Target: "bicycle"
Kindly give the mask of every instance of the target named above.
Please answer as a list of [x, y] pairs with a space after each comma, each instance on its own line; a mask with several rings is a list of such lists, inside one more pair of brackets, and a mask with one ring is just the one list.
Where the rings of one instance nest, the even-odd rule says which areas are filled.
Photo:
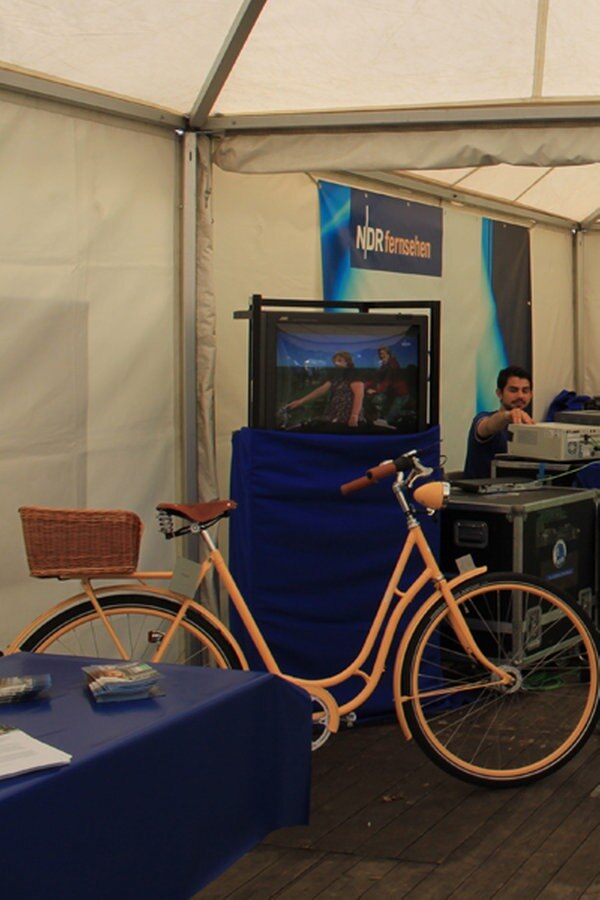
[[[313, 699], [314, 749], [339, 729], [342, 718], [351, 723], [360, 705], [373, 693], [383, 673], [398, 626], [409, 607], [413, 612], [401, 637], [393, 665], [394, 706], [404, 737], [414, 740], [439, 767], [464, 780], [484, 786], [514, 786], [529, 783], [564, 766], [591, 735], [598, 716], [599, 644], [594, 623], [574, 601], [535, 578], [518, 573], [487, 574], [486, 567], [473, 567], [448, 579], [441, 571], [418, 520], [419, 506], [430, 514], [442, 508], [449, 494], [449, 484], [437, 481], [414, 484], [433, 475], [413, 451], [369, 469], [366, 474], [340, 487], [346, 495], [393, 475], [393, 492], [406, 518], [407, 533], [390, 578], [358, 655], [344, 670], [322, 679], [306, 679], [282, 673], [209, 530], [234, 511], [236, 502], [223, 499], [199, 504], [164, 503], [157, 506], [160, 529], [167, 539], [193, 533], [202, 539], [207, 555], [198, 568], [197, 585], [206, 584], [214, 571], [267, 669], [307, 690]], [[135, 571], [141, 524], [134, 513], [112, 513], [127, 519], [126, 530], [136, 532], [124, 560], [107, 555], [99, 567], [91, 568], [103, 551], [95, 547], [90, 557], [88, 536], [80, 540], [88, 557], [63, 568], [48, 561], [48, 547], [56, 533], [50, 522], [66, 512], [27, 507], [20, 509], [32, 575], [80, 578], [84, 591], [54, 606], [21, 632], [7, 650], [45, 651], [128, 658], [228, 667], [249, 668], [238, 641], [221, 620], [190, 595], [146, 583], [170, 577], [172, 573]], [[362, 685], [354, 697], [338, 705], [330, 689], [358, 675]], [[75, 536], [81, 536], [82, 520], [93, 530], [107, 513], [70, 510], [79, 524], [71, 525]], [[405, 590], [399, 586], [412, 551], [419, 555], [423, 569]], [[115, 573], [133, 582], [94, 588], [91, 579], [108, 576], [108, 557]], [[43, 536], [27, 522], [44, 515], [50, 519]], [[413, 602], [428, 583], [434, 588], [420, 606]], [[70, 542], [54, 540], [55, 550]], [[363, 666], [372, 657], [370, 672]]]

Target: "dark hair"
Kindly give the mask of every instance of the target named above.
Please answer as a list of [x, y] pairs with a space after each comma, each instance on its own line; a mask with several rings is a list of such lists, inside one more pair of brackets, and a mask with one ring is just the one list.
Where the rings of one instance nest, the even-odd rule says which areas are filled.
[[528, 380], [531, 388], [532, 386], [532, 378], [530, 372], [522, 367], [514, 365], [511, 365], [501, 370], [498, 375], [497, 382], [497, 386], [498, 390], [503, 391], [510, 377], [514, 377]]
[[351, 353], [344, 351], [338, 351], [332, 355], [332, 363], [337, 357], [341, 358], [345, 361], [348, 368], [354, 368], [354, 362]]

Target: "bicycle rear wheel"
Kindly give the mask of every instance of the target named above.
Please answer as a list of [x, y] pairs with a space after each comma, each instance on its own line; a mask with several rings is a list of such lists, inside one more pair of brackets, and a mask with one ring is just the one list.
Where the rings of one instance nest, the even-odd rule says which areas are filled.
[[566, 596], [550, 590], [541, 580], [511, 573], [481, 577], [455, 593], [456, 600], [481, 650], [495, 663], [513, 676], [513, 684], [506, 687], [465, 653], [450, 624], [447, 605], [441, 601], [421, 619], [408, 645], [400, 680], [407, 721], [418, 744], [430, 758], [445, 770], [465, 780], [489, 786], [511, 786], [531, 782], [565, 764], [589, 737], [598, 715], [599, 664], [597, 631], [587, 614]]
[[[13, 650], [104, 658], [120, 658], [114, 642], [90, 601], [82, 600], [72, 606], [50, 615], [25, 636]], [[180, 608], [176, 601], [156, 594], [132, 594], [108, 594], [99, 598], [102, 608], [130, 659], [153, 661], [164, 637]], [[190, 609], [179, 625], [160, 662], [225, 668], [241, 668], [237, 654], [224, 635], [196, 610]]]

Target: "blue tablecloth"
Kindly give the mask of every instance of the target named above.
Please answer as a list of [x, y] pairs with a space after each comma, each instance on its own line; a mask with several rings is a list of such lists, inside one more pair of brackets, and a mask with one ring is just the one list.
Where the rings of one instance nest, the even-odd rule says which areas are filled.
[[0, 887], [6, 900], [168, 900], [186, 900], [264, 838], [272, 829], [308, 822], [310, 783], [310, 702], [307, 694], [275, 676], [263, 673], [198, 669], [180, 666], [157, 666], [164, 674], [164, 697], [97, 706], [89, 696], [81, 669], [90, 660], [47, 655], [19, 654], [0, 659], [0, 676], [50, 671], [54, 683], [48, 700], [0, 706], [0, 723], [12, 725], [74, 756], [69, 766], [0, 780]]

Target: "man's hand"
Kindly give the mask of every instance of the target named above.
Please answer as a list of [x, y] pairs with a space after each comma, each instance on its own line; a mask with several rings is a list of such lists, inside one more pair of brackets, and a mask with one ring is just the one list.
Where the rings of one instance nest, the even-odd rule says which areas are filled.
[[514, 408], [514, 409], [507, 411], [507, 424], [526, 424], [528, 425], [535, 424], [535, 420], [524, 410], [519, 408]]
[[535, 424], [535, 420], [530, 417], [522, 408], [516, 407], [511, 409], [502, 409], [486, 417], [479, 420], [477, 424], [477, 436], [483, 440], [487, 439], [493, 435], [504, 430], [510, 424]]

